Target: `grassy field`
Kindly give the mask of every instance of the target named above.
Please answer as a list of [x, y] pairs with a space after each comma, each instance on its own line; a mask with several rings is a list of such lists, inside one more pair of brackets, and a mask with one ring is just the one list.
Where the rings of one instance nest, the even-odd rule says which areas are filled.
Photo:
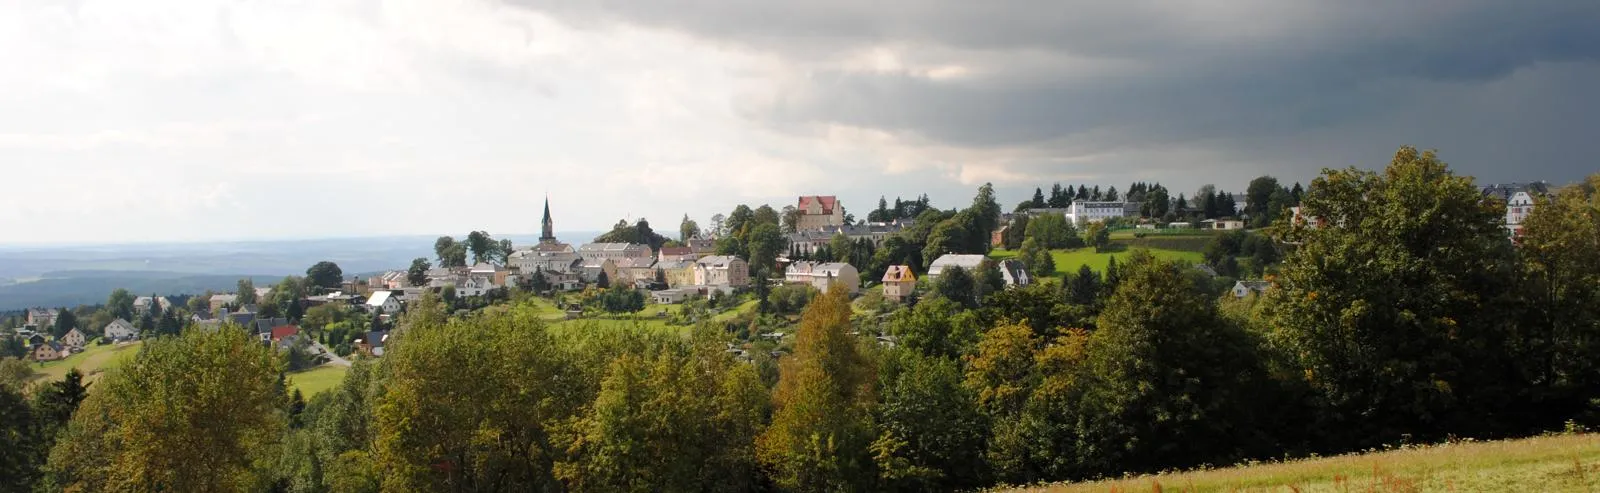
[[[1055, 250], [1051, 252], [1058, 274], [1071, 272], [1075, 273], [1082, 265], [1087, 265], [1096, 272], [1103, 272], [1109, 263], [1111, 258], [1115, 257], [1119, 263], [1125, 262], [1133, 250], [1127, 249], [1113, 252], [1099, 253], [1095, 252], [1093, 248], [1081, 248], [1070, 250]], [[1182, 260], [1194, 263], [1200, 263], [1203, 259], [1200, 252], [1160, 249], [1147, 249], [1158, 258], [1169, 260]], [[1001, 259], [1012, 258], [1017, 254], [1013, 251], [1001, 250], [996, 250], [990, 253], [992, 258]]]
[[307, 399], [319, 393], [333, 388], [339, 385], [348, 371], [349, 367], [328, 364], [304, 371], [287, 374], [288, 378], [292, 387], [300, 390]]
[[1453, 444], [1358, 455], [1343, 456], [1084, 483], [1040, 486], [1013, 491], [1052, 493], [1160, 491], [1205, 492], [1217, 491], [1238, 492], [1475, 492], [1498, 491], [1547, 492], [1600, 492], [1600, 434], [1579, 434], [1504, 441]]
[[107, 370], [113, 369], [130, 361], [140, 348], [142, 341], [118, 345], [90, 345], [84, 352], [73, 355], [65, 359], [44, 363], [34, 367], [38, 374], [36, 378], [45, 381], [61, 380], [71, 368], [78, 368], [85, 376], [85, 381], [92, 382]]

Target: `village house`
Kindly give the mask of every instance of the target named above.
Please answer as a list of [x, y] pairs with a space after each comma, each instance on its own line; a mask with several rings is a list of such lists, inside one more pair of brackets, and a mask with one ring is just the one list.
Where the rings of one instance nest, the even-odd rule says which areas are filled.
[[487, 278], [492, 286], [503, 286], [507, 285], [507, 279], [510, 274], [510, 270], [500, 266], [488, 263], [480, 263], [471, 267], [468, 272], [469, 277], [482, 277]]
[[52, 311], [44, 308], [31, 308], [27, 310], [27, 324], [41, 328], [53, 326], [57, 312]]
[[701, 257], [695, 253], [693, 248], [685, 246], [686, 247], [664, 247], [660, 249], [657, 255], [657, 261], [661, 262], [678, 261], [691, 261], [697, 260]]
[[374, 289], [380, 289], [397, 290], [409, 287], [409, 273], [406, 271], [388, 271], [375, 278], [369, 279], [369, 286]]
[[102, 333], [103, 337], [107, 340], [117, 342], [134, 339], [138, 334], [136, 328], [128, 321], [121, 319], [116, 319], [106, 325]]
[[87, 341], [86, 335], [75, 327], [66, 333], [60, 340], [60, 342], [67, 346], [75, 348], [83, 348]]
[[581, 264], [583, 259], [570, 245], [562, 243], [542, 243], [534, 247], [518, 250], [509, 256], [508, 265], [517, 270], [522, 275], [526, 275], [536, 272], [555, 273], [574, 273]]
[[[930, 281], [936, 280], [947, 267], [960, 267], [976, 277], [978, 269], [983, 267], [987, 259], [984, 255], [968, 254], [947, 254], [939, 257], [931, 264], [925, 278]], [[1013, 260], [989, 262], [986, 265], [998, 270], [1008, 287], [1015, 286], [1025, 286], [1031, 284], [1032, 279], [1021, 263]]]
[[387, 331], [368, 331], [364, 337], [355, 341], [357, 349], [361, 354], [369, 356], [380, 357], [384, 354], [387, 339], [389, 335]]
[[911, 296], [915, 288], [916, 277], [908, 265], [890, 265], [882, 278], [883, 296], [887, 299], [897, 302], [904, 302]]
[[1485, 185], [1481, 190], [1484, 197], [1495, 199], [1505, 204], [1506, 211], [1503, 225], [1509, 237], [1517, 239], [1522, 236], [1524, 228], [1522, 224], [1533, 211], [1537, 197], [1547, 196], [1551, 190], [1547, 182], [1541, 182], [1497, 184]]
[[617, 272], [617, 279], [626, 284], [636, 284], [641, 281], [652, 282], [656, 280], [655, 258], [650, 257], [642, 258], [626, 258], [615, 261]]
[[860, 292], [860, 279], [859, 272], [848, 263], [836, 262], [825, 263], [803, 261], [790, 264], [785, 271], [785, 283], [807, 284], [822, 292], [826, 293], [835, 285], [843, 286], [852, 296]]
[[1253, 293], [1259, 295], [1265, 293], [1270, 286], [1270, 282], [1259, 280], [1241, 280], [1236, 282], [1231, 291], [1235, 298], [1245, 298]]
[[598, 283], [600, 274], [604, 273], [608, 283], [614, 283], [618, 281], [617, 261], [607, 258], [601, 259], [586, 259], [579, 269], [579, 272], [583, 281], [591, 283]]
[[482, 296], [489, 291], [498, 288], [492, 281], [490, 277], [479, 275], [470, 275], [463, 279], [460, 283], [455, 285], [456, 293], [457, 297], [463, 297]]
[[1065, 215], [1066, 219], [1073, 224], [1080, 227], [1089, 223], [1102, 222], [1108, 219], [1127, 217], [1127, 202], [1104, 202], [1077, 201], [1072, 203]]
[[672, 288], [676, 288], [686, 286], [691, 286], [695, 284], [695, 261], [663, 261], [656, 264], [656, 270], [662, 273], [666, 280], [667, 285]]
[[170, 299], [166, 297], [157, 297], [141, 296], [135, 298], [133, 305], [135, 314], [141, 316], [150, 312], [151, 304], [154, 303], [163, 313], [172, 309], [172, 303]]
[[815, 230], [830, 226], [842, 226], [845, 222], [845, 210], [836, 196], [800, 196], [797, 203], [798, 217], [795, 224], [797, 231]]
[[715, 240], [696, 237], [688, 240], [686, 245], [691, 249], [695, 256], [693, 260], [697, 260], [706, 256], [712, 255], [716, 252]]
[[375, 291], [368, 300], [365, 305], [369, 312], [384, 314], [397, 314], [402, 308], [401, 304], [393, 295], [393, 291]]
[[584, 259], [586, 264], [599, 260], [620, 260], [626, 258], [652, 258], [654, 254], [648, 245], [625, 243], [590, 243], [581, 246], [578, 251], [579, 255]]
[[1207, 219], [1201, 222], [1203, 229], [1226, 230], [1240, 230], [1245, 229], [1245, 222], [1241, 220], [1236, 220], [1226, 219], [1222, 220], [1212, 219]]
[[212, 313], [222, 313], [224, 308], [237, 303], [237, 295], [231, 294], [215, 294], [209, 298], [209, 308]]
[[50, 361], [65, 358], [69, 354], [68, 349], [56, 342], [45, 342], [47, 343], [35, 344], [32, 349], [32, 356], [34, 360], [39, 362]]
[[748, 265], [745, 260], [732, 256], [708, 256], [697, 261], [695, 265], [694, 284], [706, 286], [718, 286], [743, 287], [749, 285], [749, 276]]
[[681, 303], [689, 297], [698, 291], [692, 288], [673, 288], [671, 289], [652, 291], [651, 296], [653, 301], [658, 304], [674, 304]]
[[286, 339], [290, 339], [299, 335], [300, 330], [297, 326], [289, 325], [282, 325], [271, 329], [269, 333], [269, 339], [271, 342], [278, 343], [282, 342]]

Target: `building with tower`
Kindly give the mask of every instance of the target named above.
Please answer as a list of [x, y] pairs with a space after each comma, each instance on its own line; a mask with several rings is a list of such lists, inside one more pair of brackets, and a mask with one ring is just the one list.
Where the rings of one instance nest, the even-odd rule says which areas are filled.
[[545, 201], [542, 219], [542, 233], [540, 239], [540, 244], [550, 244], [559, 243], [553, 232], [553, 222], [550, 211], [548, 196]]

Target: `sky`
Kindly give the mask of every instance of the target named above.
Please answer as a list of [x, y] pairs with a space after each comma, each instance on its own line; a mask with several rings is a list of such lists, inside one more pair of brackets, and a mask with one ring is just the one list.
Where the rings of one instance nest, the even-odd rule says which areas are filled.
[[860, 218], [882, 197], [929, 195], [938, 207], [965, 206], [982, 183], [993, 182], [1005, 209], [1053, 182], [1125, 187], [1132, 181], [1159, 181], [1178, 194], [1208, 183], [1239, 193], [1255, 175], [1307, 182], [1325, 167], [1381, 168], [1401, 144], [1436, 149], [1457, 171], [1490, 182], [1545, 180], [1562, 184], [1599, 170], [1600, 1], [1382, 0], [1128, 0], [1116, 2], [919, 0], [774, 2], [767, 0], [548, 1], [544, 0], [306, 0], [252, 1], [0, 0], [0, 196], [0, 244], [233, 240], [453, 233], [535, 234], [547, 195], [559, 230], [602, 230], [621, 219], [649, 218], [657, 229], [673, 229], [685, 213], [701, 222], [738, 204], [792, 205], [798, 195], [835, 195]]

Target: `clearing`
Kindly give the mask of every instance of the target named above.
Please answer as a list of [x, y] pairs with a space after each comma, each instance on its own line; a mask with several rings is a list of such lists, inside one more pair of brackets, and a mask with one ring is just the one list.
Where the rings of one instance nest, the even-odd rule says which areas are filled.
[[92, 344], [83, 352], [75, 354], [65, 359], [38, 364], [33, 367], [37, 373], [35, 378], [44, 381], [56, 381], [62, 379], [70, 369], [76, 368], [85, 375], [85, 382], [92, 382], [106, 371], [120, 366], [130, 361], [142, 345], [142, 340], [126, 343], [102, 345]]
[[1574, 434], [1488, 442], [1467, 442], [1363, 454], [1311, 459], [1083, 483], [1039, 486], [1014, 491], [1049, 493], [1157, 491], [1331, 492], [1502, 491], [1576, 492], [1600, 491], [1600, 434]]
[[324, 391], [332, 389], [340, 384], [349, 370], [349, 367], [326, 364], [307, 370], [288, 374], [287, 377], [292, 387], [300, 390], [304, 397], [308, 400], [313, 396]]
[[[1076, 273], [1082, 265], [1087, 265], [1096, 272], [1103, 272], [1109, 264], [1111, 258], [1115, 257], [1119, 264], [1125, 263], [1134, 250], [1124, 248], [1108, 252], [1097, 252], [1091, 247], [1075, 249], [1051, 251], [1057, 273], [1055, 277], [1059, 277], [1066, 273]], [[1145, 249], [1156, 257], [1165, 260], [1180, 260], [1198, 264], [1204, 260], [1200, 252], [1162, 249]], [[1016, 251], [995, 250], [990, 253], [991, 258], [1002, 259], [1015, 257]]]

